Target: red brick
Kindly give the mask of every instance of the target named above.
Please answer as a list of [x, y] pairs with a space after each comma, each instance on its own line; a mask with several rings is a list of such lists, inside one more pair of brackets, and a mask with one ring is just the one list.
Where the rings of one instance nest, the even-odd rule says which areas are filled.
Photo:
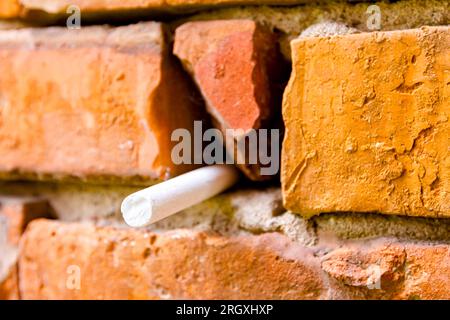
[[[95, 227], [91, 225], [69, 224], [41, 220], [31, 223], [23, 242], [20, 265], [20, 289], [23, 299], [236, 299], [240, 298], [255, 299], [314, 299], [319, 298], [323, 290], [317, 262], [308, 262], [311, 252], [288, 242], [275, 234], [261, 237], [224, 237], [197, 231], [177, 230], [157, 234], [143, 230], [129, 229], [116, 229], [109, 227]], [[71, 290], [65, 285], [68, 279], [68, 268], [79, 267], [81, 277], [80, 290]], [[304, 255], [305, 259], [296, 259]]]
[[0, 172], [28, 177], [70, 177], [83, 178], [156, 179], [171, 177], [191, 169], [192, 165], [174, 165], [170, 158], [172, 146], [176, 143], [170, 141], [172, 131], [177, 128], [192, 128], [195, 119], [203, 119], [201, 108], [194, 102], [192, 88], [167, 52], [161, 23], [143, 23], [119, 28], [95, 27], [85, 27], [80, 30], [68, 30], [64, 28], [30, 29], [15, 31], [0, 31], [0, 153]]
[[[450, 246], [446, 243], [432, 243], [381, 238], [372, 240], [363, 240], [324, 242], [316, 246], [306, 247], [278, 233], [269, 233], [258, 235], [223, 235], [185, 229], [181, 229], [156, 233], [140, 229], [121, 229], [110, 227], [98, 227], [88, 224], [71, 224], [40, 220], [31, 223], [25, 234], [20, 259], [20, 295], [26, 299], [450, 299]], [[79, 271], [80, 289], [70, 286], [74, 268]]]
[[[267, 128], [273, 120], [272, 118], [279, 110], [276, 90], [280, 85], [282, 71], [277, 49], [276, 38], [272, 33], [251, 20], [222, 20], [218, 21], [189, 22], [176, 29], [174, 48], [174, 52], [181, 60], [185, 68], [194, 78], [205, 100], [209, 112], [213, 117], [217, 126], [224, 131], [228, 129], [241, 129], [243, 134], [236, 137], [237, 141], [241, 139], [252, 129]], [[264, 179], [259, 174], [259, 170], [250, 166], [240, 166], [247, 176], [255, 180]], [[234, 145], [230, 144], [229, 152], [235, 152]]]
[[329, 288], [335, 293], [329, 298], [350, 299], [418, 299], [425, 300], [450, 299], [450, 248], [448, 244], [406, 243], [402, 243], [379, 240], [374, 243], [366, 241], [362, 247], [351, 245], [342, 247], [333, 251], [323, 259], [322, 268], [330, 277]]

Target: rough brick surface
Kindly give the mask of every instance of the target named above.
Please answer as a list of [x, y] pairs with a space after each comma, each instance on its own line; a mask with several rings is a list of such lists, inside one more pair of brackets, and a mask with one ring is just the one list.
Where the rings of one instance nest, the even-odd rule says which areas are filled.
[[[276, 91], [280, 86], [280, 82], [282, 72], [277, 53], [277, 45], [275, 37], [272, 33], [251, 20], [212, 21], [194, 22], [187, 23], [177, 28], [175, 36], [174, 52], [181, 60], [185, 68], [194, 78], [205, 100], [209, 112], [215, 120], [217, 126], [225, 132], [226, 129], [240, 129], [242, 133], [234, 137], [236, 141], [243, 139], [250, 130], [267, 127], [275, 114], [279, 111]], [[257, 166], [240, 166], [249, 177], [256, 180], [262, 179]], [[235, 143], [230, 143], [228, 152], [235, 152]]]
[[375, 211], [390, 214], [436, 217], [450, 217], [450, 85], [450, 29], [446, 26], [420, 29], [318, 38], [300, 39], [292, 43], [293, 61], [293, 72], [284, 96], [283, 115], [286, 125], [286, 134], [283, 147], [282, 180], [285, 206], [290, 210], [308, 216], [323, 212], [352, 211], [366, 212]]
[[450, 253], [448, 244], [433, 244], [417, 242], [401, 242], [385, 238], [344, 243], [323, 243], [319, 246], [305, 247], [280, 234], [272, 233], [261, 235], [222, 235], [184, 229], [154, 233], [145, 230], [120, 229], [109, 227], [97, 227], [87, 224], [68, 224], [39, 220], [31, 223], [22, 242], [20, 266], [20, 295], [26, 299], [243, 299], [421, 299], [450, 299]]
[[17, 249], [21, 235], [30, 221], [36, 218], [48, 216], [50, 211], [46, 202], [38, 199], [12, 198], [0, 198], [0, 300], [9, 299], [19, 299], [16, 258], [17, 260]]
[[[323, 288], [318, 273], [318, 263], [314, 262], [290, 260], [288, 254], [311, 257], [313, 253], [302, 250], [298, 251], [284, 239], [274, 236], [225, 238], [220, 236], [186, 230], [171, 231], [159, 234], [141, 230], [104, 228], [78, 224], [69, 225], [41, 220], [30, 225], [22, 249], [20, 267], [20, 288], [23, 299], [211, 299], [234, 299], [238, 298], [257, 299], [279, 298], [284, 299], [296, 299], [319, 298]], [[67, 269], [71, 266], [78, 266], [81, 278], [79, 290], [68, 289], [65, 285], [68, 279]], [[282, 251], [286, 254], [285, 259], [281, 255]]]
[[444, 299], [450, 299], [450, 248], [448, 244], [438, 244], [432, 245], [416, 243], [403, 243], [378, 241], [372, 242], [366, 241], [360, 246], [350, 245], [336, 249], [322, 259], [322, 268], [330, 278], [329, 284], [330, 288], [330, 298], [347, 299], [421, 299], [425, 300]]
[[48, 176], [67, 176], [80, 178], [115, 177], [126, 179], [136, 177], [147, 179], [169, 178], [193, 167], [188, 165], [174, 165], [170, 157], [173, 144], [170, 140], [172, 131], [177, 128], [191, 128], [195, 119], [201, 119], [201, 109], [196, 105], [193, 91], [175, 61], [170, 59], [165, 47], [162, 26], [157, 23], [144, 23], [123, 27], [114, 28], [98, 27], [85, 27], [80, 30], [68, 30], [64, 28], [32, 29], [0, 32], [0, 150], [0, 171], [5, 174]]

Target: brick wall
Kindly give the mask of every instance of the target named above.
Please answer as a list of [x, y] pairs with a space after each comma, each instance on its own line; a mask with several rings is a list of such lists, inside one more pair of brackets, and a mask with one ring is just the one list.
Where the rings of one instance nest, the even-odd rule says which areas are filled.
[[[247, 1], [150, 1], [73, 1], [70, 14], [65, 0], [9, 0], [0, 2], [0, 299], [450, 299], [450, 138], [450, 0], [407, 0], [370, 4], [364, 1], [263, 0]], [[243, 157], [245, 163], [235, 163], [243, 177], [231, 190], [143, 229], [131, 229], [122, 221], [120, 203], [127, 194], [200, 167], [201, 163], [183, 164], [174, 163], [172, 134], [177, 128], [195, 136], [199, 120], [204, 129], [215, 128], [220, 134], [232, 129], [241, 133], [219, 141], [220, 148]], [[283, 140], [276, 152], [282, 153], [279, 173], [269, 176], [261, 175], [262, 160], [250, 164], [249, 151], [237, 148], [235, 143], [249, 138], [253, 130], [278, 130]], [[189, 154], [202, 156], [205, 145], [189, 148]], [[260, 144], [259, 148], [277, 146], [278, 141]], [[74, 22], [79, 14], [81, 28], [65, 22]]]

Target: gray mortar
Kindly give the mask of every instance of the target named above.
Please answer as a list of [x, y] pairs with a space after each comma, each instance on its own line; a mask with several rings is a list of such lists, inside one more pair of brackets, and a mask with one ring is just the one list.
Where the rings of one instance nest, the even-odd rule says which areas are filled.
[[[283, 209], [280, 189], [274, 187], [263, 189], [246, 189], [228, 192], [201, 203], [146, 228], [155, 232], [160, 232], [177, 229], [188, 229], [214, 232], [225, 235], [256, 234], [275, 232], [283, 234], [293, 241], [306, 246], [311, 246], [325, 242], [331, 238], [344, 240], [392, 237], [403, 240], [441, 241], [450, 242], [450, 219], [437, 219], [396, 216], [366, 213], [344, 213], [324, 214], [307, 220]], [[0, 193], [4, 194], [26, 196], [39, 196], [48, 199], [56, 217], [64, 221], [94, 221], [99, 225], [113, 225], [119, 227], [126, 227], [120, 215], [120, 204], [125, 196], [138, 190], [133, 187], [111, 187], [88, 185], [68, 185], [29, 183], [2, 183], [0, 187]]]
[[77, 221], [94, 217], [101, 218], [116, 217], [120, 215], [119, 209], [121, 201], [128, 195], [140, 189], [136, 187], [112, 186], [102, 186], [86, 184], [72, 184], [66, 183], [62, 184], [54, 183], [22, 182], [2, 182], [0, 185], [0, 194], [8, 196], [26, 196], [41, 197], [47, 199], [54, 212], [55, 217], [64, 221]]
[[383, 237], [395, 237], [402, 240], [412, 240], [446, 241], [450, 240], [450, 219], [441, 219], [391, 216], [378, 214], [356, 213], [336, 213], [332, 214], [325, 214], [312, 219], [316, 225], [317, 235], [322, 238], [328, 235], [333, 235], [341, 239], [353, 239]]

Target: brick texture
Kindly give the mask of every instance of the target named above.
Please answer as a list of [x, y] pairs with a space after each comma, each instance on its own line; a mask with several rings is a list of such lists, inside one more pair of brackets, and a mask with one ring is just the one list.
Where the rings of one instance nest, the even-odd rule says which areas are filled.
[[[382, 12], [380, 32], [367, 32], [371, 16], [367, 1], [253, 0], [0, 0], [0, 300], [33, 299], [114, 299], [125, 300], [148, 299], [389, 299], [450, 299], [450, 51], [449, 0], [407, 0], [378, 3]], [[281, 190], [271, 183], [242, 182], [237, 188], [142, 229], [128, 228], [120, 218], [120, 203], [125, 196], [143, 186], [174, 177], [198, 165], [175, 165], [171, 159], [173, 130], [186, 129], [193, 133], [195, 120], [203, 120], [203, 130], [211, 124], [225, 133], [228, 128], [242, 132], [225, 140], [227, 152], [242, 155], [235, 144], [253, 134], [253, 129], [283, 128], [281, 111], [286, 129], [282, 153]], [[63, 27], [69, 5], [80, 8], [83, 28], [73, 31]], [[236, 164], [248, 179], [261, 182], [278, 176], [261, 176], [261, 164]], [[292, 61], [291, 79], [285, 89], [288, 72], [285, 62]], [[148, 22], [124, 25], [154, 18], [168, 23]], [[26, 27], [55, 24], [62, 27], [30, 28]], [[118, 26], [89, 26], [97, 22]]]
[[355, 211], [430, 217], [450, 217], [450, 53], [450, 27], [425, 27], [420, 29], [318, 38], [307, 38], [294, 41], [292, 45], [293, 61], [293, 72], [284, 96], [283, 113], [286, 129], [282, 160], [282, 182], [285, 206], [290, 210], [308, 216], [324, 212]]
[[[189, 22], [177, 28], [175, 35], [174, 53], [179, 57], [185, 68], [194, 78], [205, 100], [209, 112], [215, 120], [215, 125], [225, 133], [226, 129], [240, 129], [242, 133], [229, 139], [239, 141], [252, 129], [266, 128], [274, 123], [273, 116], [279, 112], [279, 94], [276, 90], [280, 88], [282, 68], [278, 54], [276, 38], [272, 33], [251, 20], [219, 20], [216, 21]], [[246, 165], [240, 166], [244, 173], [253, 180], [260, 180], [266, 178], [260, 175], [259, 165], [250, 165], [247, 157]], [[233, 141], [227, 141], [229, 152], [244, 155], [244, 150], [237, 150], [236, 145]]]
[[165, 46], [162, 27], [159, 23], [143, 23], [119, 28], [95, 27], [85, 27], [80, 30], [68, 30], [64, 28], [30, 29], [15, 31], [0, 31], [0, 153], [0, 172], [28, 177], [74, 177], [83, 179], [113, 177], [121, 179], [162, 179], [171, 177], [191, 169], [192, 165], [174, 165], [171, 159], [171, 152], [174, 142], [170, 142], [172, 130], [179, 128], [191, 129], [195, 119], [201, 120], [203, 115], [192, 88], [175, 61], [171, 60]]
[[26, 198], [0, 198], [0, 300], [9, 299], [19, 299], [17, 271], [16, 259], [17, 255], [17, 250], [21, 236], [29, 222], [34, 219], [42, 217], [48, 217], [50, 210], [46, 202], [38, 199]]
[[38, 220], [30, 224], [23, 241], [20, 264], [20, 292], [24, 299], [327, 299], [450, 299], [450, 253], [448, 244], [434, 244], [415, 242], [398, 242], [394, 239], [378, 239], [305, 247], [278, 233], [268, 233], [261, 235], [221, 235], [184, 229], [155, 233], [143, 230], [124, 229]]
[[[31, 224], [23, 243], [20, 266], [20, 288], [23, 299], [232, 299], [243, 298], [252, 299], [285, 298], [298, 299], [319, 298], [323, 286], [317, 274], [317, 264], [281, 258], [273, 248], [279, 246], [288, 252], [290, 247], [295, 252], [295, 246], [290, 246], [283, 239], [268, 237], [247, 237], [227, 238], [200, 232], [185, 230], [170, 231], [160, 234], [134, 229], [118, 229], [78, 224], [66, 224], [42, 220]], [[72, 280], [67, 272], [74, 267], [79, 268], [80, 282], [79, 290], [70, 285]]]

